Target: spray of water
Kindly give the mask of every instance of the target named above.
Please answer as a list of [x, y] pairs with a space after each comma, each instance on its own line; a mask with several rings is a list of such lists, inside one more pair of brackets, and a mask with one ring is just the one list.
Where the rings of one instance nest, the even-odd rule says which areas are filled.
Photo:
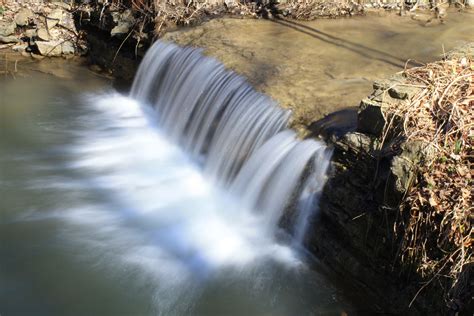
[[[283, 281], [276, 287], [271, 283], [282, 275], [269, 275], [269, 262], [277, 262], [286, 267], [300, 267], [301, 263], [289, 246], [275, 241], [280, 219], [292, 200], [295, 213], [294, 239], [297, 244], [303, 240], [309, 219], [317, 203], [317, 197], [323, 186], [329, 155], [324, 144], [313, 140], [299, 141], [293, 131], [286, 128], [290, 114], [267, 97], [253, 90], [244, 79], [227, 70], [216, 60], [203, 56], [199, 50], [157, 42], [146, 55], [137, 74], [130, 96], [113, 94], [86, 96], [82, 114], [74, 117], [74, 123], [67, 131], [73, 141], [69, 146], [57, 148], [67, 159], [64, 165], [47, 166], [62, 177], [33, 180], [29, 185], [36, 188], [75, 191], [72, 203], [55, 211], [36, 213], [18, 220], [62, 221], [58, 228], [58, 241], [71, 243], [70, 248], [86, 250], [71, 254], [73, 262], [82, 262], [104, 279], [118, 280], [136, 293], [150, 293], [150, 300], [154, 314], [173, 315], [193, 314], [200, 296], [212, 286], [227, 289], [238, 286], [251, 298], [269, 296], [265, 311], [277, 306], [299, 310], [301, 303], [282, 301], [295, 295], [285, 295], [277, 300], [277, 292], [286, 288]], [[63, 174], [75, 175], [70, 179], [65, 179]]]

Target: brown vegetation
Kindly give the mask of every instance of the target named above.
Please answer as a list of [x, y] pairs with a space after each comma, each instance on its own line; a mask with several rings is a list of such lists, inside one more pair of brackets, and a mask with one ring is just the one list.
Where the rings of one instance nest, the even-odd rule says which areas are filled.
[[274, 1], [256, 1], [238, 0], [234, 1], [214, 0], [209, 1], [165, 0], [112, 0], [110, 5], [124, 9], [131, 9], [136, 17], [140, 20], [140, 31], [143, 31], [144, 25], [151, 22], [154, 26], [154, 32], [157, 37], [161, 36], [166, 30], [179, 26], [184, 26], [193, 25], [201, 22], [208, 18], [225, 15], [257, 17], [269, 18], [279, 15], [301, 20], [309, 20], [321, 17], [337, 17], [363, 13], [362, 6], [357, 5], [352, 2], [347, 0], [327, 1], [322, 0], [298, 1], [294, 0], [279, 4]]
[[474, 62], [466, 56], [457, 56], [438, 62], [428, 64], [422, 67], [412, 68], [403, 72], [409, 83], [420, 89], [414, 97], [403, 103], [395, 103], [387, 110], [388, 116], [386, 129], [393, 129], [395, 124], [400, 127], [399, 136], [412, 141], [424, 143], [425, 159], [419, 166], [418, 178], [408, 192], [401, 208], [402, 213], [395, 227], [396, 232], [403, 237], [399, 252], [399, 257], [405, 267], [413, 267], [425, 281], [421, 287], [419, 292], [431, 284], [436, 283], [443, 287], [446, 293], [468, 263], [473, 261], [472, 249], [473, 245], [473, 202], [472, 198], [473, 172], [474, 80]]

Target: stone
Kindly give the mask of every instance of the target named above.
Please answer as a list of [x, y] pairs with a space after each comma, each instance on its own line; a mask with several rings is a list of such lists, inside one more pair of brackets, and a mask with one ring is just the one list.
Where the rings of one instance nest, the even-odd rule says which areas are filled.
[[401, 202], [403, 197], [413, 183], [414, 179], [416, 178], [417, 166], [419, 163], [426, 155], [424, 148], [427, 145], [420, 142], [407, 142], [402, 145], [402, 153], [392, 158], [390, 169], [390, 175], [386, 183], [385, 192], [390, 192], [390, 194], [386, 195], [384, 199], [386, 204], [392, 207], [398, 206]]
[[388, 90], [389, 94], [392, 98], [403, 100], [408, 99], [410, 99], [414, 96], [419, 92], [420, 92], [420, 89], [416, 87], [404, 85], [402, 84], [398, 84], [393, 86]]
[[59, 24], [60, 25], [65, 28], [75, 33], [77, 32], [74, 21], [73, 15], [70, 13], [66, 11], [63, 11], [63, 14]]
[[17, 23], [11, 22], [0, 22], [0, 36], [7, 36], [11, 35], [15, 32], [16, 24]]
[[116, 12], [112, 14], [113, 20], [116, 25], [112, 28], [111, 32], [111, 36], [115, 36], [127, 34], [130, 31], [134, 24], [135, 20], [131, 11], [130, 10], [126, 10], [120, 14]]
[[378, 144], [376, 139], [372, 138], [367, 135], [360, 133], [356, 132], [352, 132], [342, 136], [336, 143], [342, 150], [347, 152], [351, 152], [358, 156], [364, 154], [368, 154], [372, 153]]
[[67, 42], [62, 43], [61, 47], [62, 51], [62, 54], [67, 55], [75, 54], [75, 50], [76, 51], [73, 43], [69, 41], [65, 41]]
[[63, 10], [61, 9], [55, 9], [47, 16], [46, 20], [46, 24], [48, 29], [52, 29], [54, 27], [59, 23], [60, 23], [63, 16]]
[[13, 36], [0, 36], [0, 43], [8, 44], [13, 43], [19, 43], [20, 41], [17, 37]]
[[357, 131], [370, 134], [375, 136], [379, 136], [382, 132], [386, 122], [383, 113], [382, 108], [382, 104], [374, 101], [368, 98], [364, 98], [361, 102], [358, 115]]
[[23, 44], [19, 44], [12, 47], [12, 50], [16, 52], [25, 52], [27, 47], [29, 46], [25, 43], [21, 43]]
[[21, 8], [15, 16], [15, 23], [19, 26], [25, 26], [29, 24], [29, 20], [34, 18], [35, 15], [34, 14], [32, 10], [25, 8], [22, 9]]
[[34, 38], [35, 36], [36, 38], [37, 33], [36, 29], [29, 29], [24, 32], [24, 36], [30, 39]]
[[62, 46], [60, 42], [56, 41], [38, 41], [36, 43], [38, 50], [42, 56], [60, 56], [62, 52]]
[[44, 28], [40, 28], [39, 30], [38, 28], [37, 35], [38, 39], [42, 41], [49, 41], [50, 39], [50, 37], [48, 31]]

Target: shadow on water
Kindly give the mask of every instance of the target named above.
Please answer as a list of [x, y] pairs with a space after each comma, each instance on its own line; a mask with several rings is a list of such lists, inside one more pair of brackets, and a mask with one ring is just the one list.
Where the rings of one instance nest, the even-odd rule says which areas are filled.
[[308, 136], [308, 138], [311, 138], [320, 136], [326, 139], [334, 135], [337, 138], [342, 136], [347, 133], [355, 131], [357, 128], [357, 107], [337, 111], [327, 115], [321, 119], [314, 122], [310, 124], [309, 129], [311, 132]]
[[376, 49], [335, 36], [312, 27], [293, 21], [291, 21], [279, 18], [270, 20], [274, 23], [290, 28], [332, 45], [348, 50], [368, 59], [374, 59], [402, 69], [408, 66], [416, 66], [421, 64], [407, 59], [409, 58], [404, 59]]

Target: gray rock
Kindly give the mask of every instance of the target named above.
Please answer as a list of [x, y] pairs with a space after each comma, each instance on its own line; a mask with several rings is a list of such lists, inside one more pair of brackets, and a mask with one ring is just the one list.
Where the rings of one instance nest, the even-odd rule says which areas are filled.
[[389, 94], [392, 98], [403, 100], [406, 99], [410, 99], [417, 94], [420, 90], [419, 88], [411, 86], [403, 85], [404, 84], [400, 84], [393, 86], [388, 90]]
[[54, 41], [48, 41], [50, 42], [44, 41], [37, 41], [36, 44], [41, 55], [46, 56], [60, 56], [62, 52], [62, 46], [60, 42]]
[[376, 102], [365, 97], [361, 102], [359, 109], [358, 118], [358, 125], [357, 129], [359, 132], [366, 133], [376, 136], [379, 136], [382, 132], [386, 122], [383, 114], [382, 107], [381, 103]]
[[17, 23], [11, 22], [0, 22], [0, 36], [7, 36], [11, 35], [15, 32], [16, 24]]
[[400, 155], [394, 156], [391, 163], [390, 172], [386, 185], [385, 192], [389, 192], [391, 194], [386, 194], [384, 199], [386, 204], [393, 207], [397, 206], [400, 204], [403, 197], [413, 183], [417, 172], [417, 166], [419, 163], [426, 155], [425, 146], [427, 145], [420, 142], [409, 142], [402, 145], [402, 152]]
[[25, 8], [22, 9], [21, 8], [15, 16], [15, 23], [19, 26], [24, 26], [28, 25], [30, 19], [33, 19], [35, 15], [34, 14], [32, 10]]
[[336, 141], [336, 145], [344, 151], [346, 152], [350, 152], [358, 156], [365, 154], [369, 154], [372, 153], [378, 144], [377, 140], [366, 135], [361, 133], [356, 132], [352, 132], [347, 134], [343, 136], [338, 140]]
[[13, 36], [0, 36], [0, 43], [8, 44], [11, 43], [19, 43], [20, 41], [17, 37]]
[[75, 54], [75, 48], [73, 43], [69, 41], [65, 41], [67, 42], [62, 43], [61, 47], [62, 49], [62, 54], [67, 55]]
[[50, 38], [49, 34], [47, 30], [43, 28], [39, 28], [41, 29], [38, 29], [37, 34], [38, 39], [42, 41], [49, 41], [50, 39]]
[[61, 9], [55, 9], [47, 16], [46, 21], [47, 27], [48, 29], [52, 29], [54, 27], [59, 23], [60, 23], [63, 16], [63, 10]]

